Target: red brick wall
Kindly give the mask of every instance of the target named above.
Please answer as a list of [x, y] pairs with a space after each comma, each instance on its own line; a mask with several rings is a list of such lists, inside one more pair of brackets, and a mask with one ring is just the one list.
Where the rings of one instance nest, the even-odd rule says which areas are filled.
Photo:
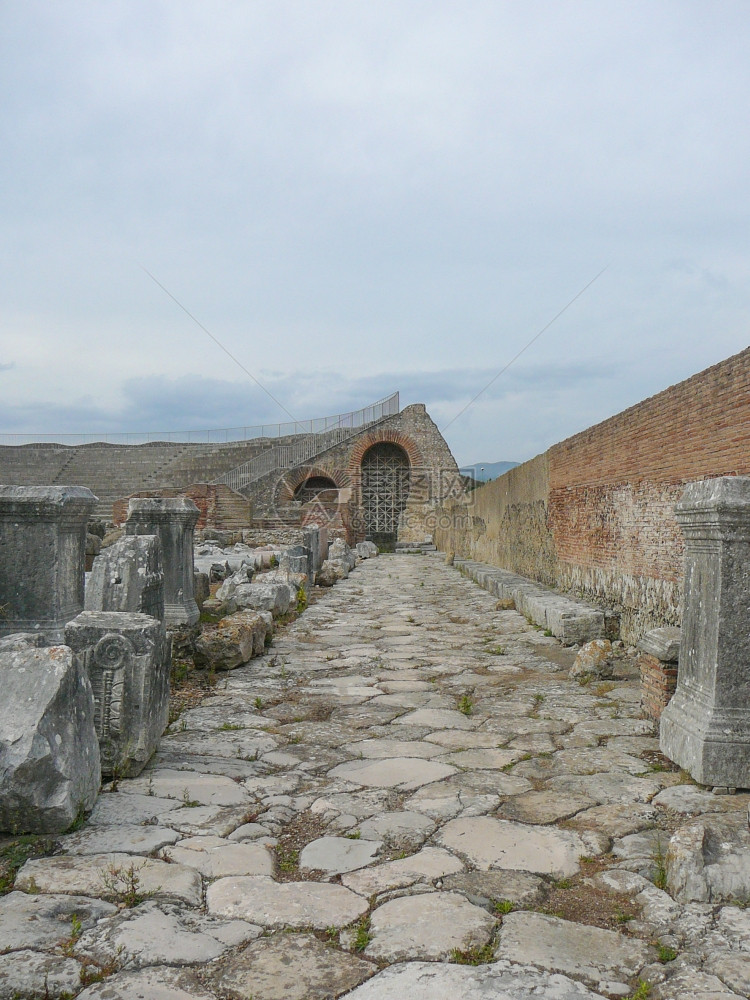
[[528, 486], [542, 455], [478, 490], [474, 510], [481, 513], [479, 530], [452, 529], [438, 535], [440, 547], [550, 582], [621, 612], [622, 637], [631, 642], [651, 627], [680, 622], [683, 548], [682, 537], [673, 512], [687, 482], [724, 475], [750, 475], [750, 348], [552, 447], [544, 457], [548, 463], [548, 489], [543, 501], [544, 531], [538, 510], [535, 517], [537, 545], [548, 548], [543, 573], [523, 569], [531, 510]]

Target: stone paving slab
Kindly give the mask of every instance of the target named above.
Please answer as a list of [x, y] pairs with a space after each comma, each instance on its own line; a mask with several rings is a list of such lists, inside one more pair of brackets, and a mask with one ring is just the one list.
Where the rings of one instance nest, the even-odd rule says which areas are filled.
[[310, 927], [323, 930], [329, 927], [343, 927], [362, 916], [368, 909], [367, 900], [342, 886], [312, 882], [298, 882], [278, 883], [269, 878], [257, 877], [219, 879], [207, 889], [207, 907], [210, 914], [242, 919], [269, 929]]
[[578, 835], [570, 831], [528, 825], [485, 817], [452, 820], [444, 826], [437, 839], [441, 845], [466, 857], [479, 869], [502, 868], [549, 875], [559, 878], [578, 873], [580, 858], [588, 854], [585, 844]]
[[177, 899], [190, 906], [199, 906], [202, 896], [201, 876], [193, 869], [184, 866], [122, 853], [110, 853], [88, 856], [64, 856], [29, 860], [23, 865], [16, 879], [16, 888], [24, 892], [66, 893], [112, 899], [127, 892], [130, 869], [134, 872], [136, 892], [156, 897]]
[[656, 954], [646, 943], [617, 932], [566, 921], [546, 914], [526, 912], [511, 913], [504, 918], [496, 953], [497, 957], [520, 963], [525, 962], [552, 972], [561, 972], [587, 981], [593, 985], [617, 982], [626, 986]]
[[413, 896], [405, 896], [388, 901], [373, 911], [370, 923], [371, 940], [365, 950], [365, 955], [381, 961], [394, 962], [406, 959], [447, 960], [455, 950], [466, 951], [483, 948], [490, 941], [496, 922], [485, 910], [469, 902], [464, 896], [452, 892], [436, 891]]
[[544, 973], [529, 966], [512, 966], [507, 962], [474, 968], [438, 963], [411, 962], [393, 965], [347, 995], [347, 1000], [451, 1000], [557, 1000], [606, 1000], [603, 996], [564, 976]]
[[308, 935], [296, 934], [278, 934], [255, 942], [210, 973], [211, 982], [220, 992], [255, 1000], [324, 1000], [343, 995], [377, 972], [377, 966], [358, 957], [338, 951]]

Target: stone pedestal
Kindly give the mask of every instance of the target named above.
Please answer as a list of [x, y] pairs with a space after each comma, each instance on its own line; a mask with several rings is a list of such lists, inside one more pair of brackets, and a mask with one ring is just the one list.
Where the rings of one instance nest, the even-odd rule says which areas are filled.
[[130, 500], [125, 528], [127, 535], [157, 535], [161, 543], [164, 578], [164, 613], [167, 626], [191, 625], [198, 621], [199, 611], [194, 596], [193, 536], [199, 513], [198, 506], [186, 497], [168, 498], [134, 498]]
[[125, 535], [101, 552], [94, 561], [85, 594], [85, 611], [136, 612], [164, 620], [164, 576], [162, 568], [161, 547], [158, 535]]
[[704, 785], [750, 787], [750, 477], [724, 477], [690, 484], [675, 510], [685, 538], [685, 578], [682, 635], [676, 693], [661, 716], [660, 743], [662, 751]]
[[0, 486], [0, 609], [0, 635], [18, 632], [40, 632], [51, 642], [61, 641], [65, 624], [84, 609], [84, 576], [87, 523], [98, 499], [87, 488], [72, 486], [50, 486], [40, 487]]
[[150, 616], [136, 613], [96, 612], [85, 611], [69, 623], [65, 630], [65, 641], [86, 671], [93, 690], [95, 705], [95, 725], [100, 747], [102, 775], [107, 776], [132, 777], [139, 774], [154, 752], [168, 721], [171, 644], [163, 623]]

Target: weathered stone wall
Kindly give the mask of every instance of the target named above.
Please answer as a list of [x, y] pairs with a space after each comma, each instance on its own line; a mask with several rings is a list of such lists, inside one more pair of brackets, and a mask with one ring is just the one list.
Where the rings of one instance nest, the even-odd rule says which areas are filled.
[[679, 624], [682, 593], [683, 541], [673, 512], [687, 482], [699, 479], [750, 473], [750, 353], [749, 349], [552, 447], [549, 451], [475, 491], [472, 506], [442, 511], [444, 526], [435, 534], [439, 548], [514, 571], [582, 595], [620, 613], [622, 637], [631, 642], [653, 626]]
[[553, 537], [548, 523], [549, 473], [548, 455], [544, 454], [511, 470], [504, 475], [467, 495], [466, 502], [456, 508], [450, 517], [441, 516], [436, 536], [437, 546], [446, 551], [454, 551], [456, 555], [501, 567], [550, 585], [555, 585], [557, 580], [557, 560]]

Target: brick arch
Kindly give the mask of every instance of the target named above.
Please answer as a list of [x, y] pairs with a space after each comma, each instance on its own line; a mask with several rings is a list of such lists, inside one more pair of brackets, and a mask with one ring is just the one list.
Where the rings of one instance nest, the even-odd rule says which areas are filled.
[[389, 429], [367, 432], [357, 439], [350, 453], [348, 469], [348, 477], [358, 496], [361, 488], [361, 469], [362, 461], [366, 452], [375, 445], [383, 443], [390, 443], [400, 446], [406, 453], [412, 470], [423, 466], [424, 462], [422, 454], [414, 439], [397, 430]]
[[341, 470], [333, 470], [311, 465], [303, 465], [285, 472], [280, 481], [276, 494], [277, 503], [287, 504], [293, 501], [296, 489], [309, 478], [320, 477], [332, 480], [338, 489], [342, 489], [351, 485], [347, 474]]

